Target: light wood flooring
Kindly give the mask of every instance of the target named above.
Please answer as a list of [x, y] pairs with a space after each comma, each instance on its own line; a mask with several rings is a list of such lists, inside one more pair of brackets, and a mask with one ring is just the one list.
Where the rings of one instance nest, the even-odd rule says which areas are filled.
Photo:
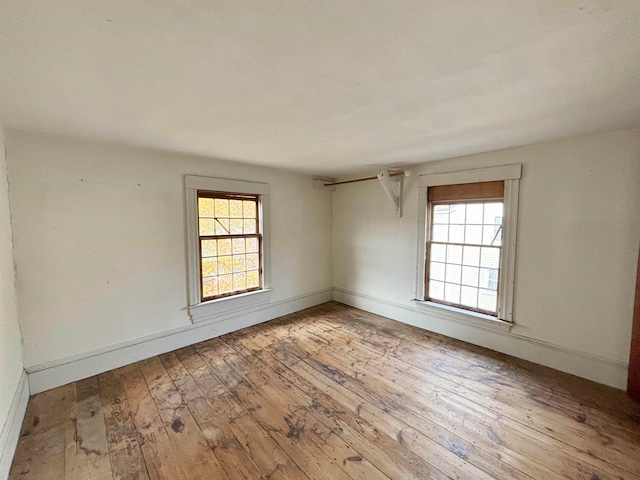
[[36, 395], [31, 399], [10, 476], [11, 480], [92, 479], [327, 479], [331, 480], [424, 479], [640, 479], [640, 406], [629, 400], [623, 392], [335, 303], [330, 303]]

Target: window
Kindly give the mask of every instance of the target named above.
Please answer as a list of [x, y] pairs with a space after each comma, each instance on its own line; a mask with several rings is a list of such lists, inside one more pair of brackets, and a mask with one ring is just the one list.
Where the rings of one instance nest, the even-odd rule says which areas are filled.
[[198, 213], [200, 257], [200, 284], [202, 301], [259, 290], [261, 286], [261, 235], [259, 231], [259, 196], [233, 193], [198, 191]]
[[189, 294], [188, 310], [193, 322], [220, 319], [233, 312], [269, 301], [268, 209], [270, 189], [269, 185], [262, 183], [195, 176], [185, 176], [187, 247], [187, 262]]
[[427, 275], [425, 296], [428, 300], [497, 316], [498, 294], [498, 285], [501, 251], [504, 181], [432, 187], [428, 192], [428, 213], [429, 225], [428, 232], [426, 269]]
[[[442, 318], [486, 325], [485, 319], [493, 326], [513, 322], [513, 303], [518, 196], [521, 165], [506, 166], [419, 176], [420, 192], [419, 245], [416, 290], [417, 307]], [[495, 328], [511, 328], [499, 326]]]

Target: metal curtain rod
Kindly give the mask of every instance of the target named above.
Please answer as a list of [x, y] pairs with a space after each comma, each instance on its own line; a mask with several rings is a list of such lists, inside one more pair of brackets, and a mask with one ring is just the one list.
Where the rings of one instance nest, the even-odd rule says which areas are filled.
[[[357, 179], [338, 182], [329, 183], [325, 183], [324, 186], [333, 186], [337, 185], [353, 183], [372, 180], [376, 180], [379, 178], [376, 176], [372, 176], [374, 177], [369, 177]], [[403, 171], [398, 171], [400, 172], [395, 172], [388, 174], [391, 176], [405, 175]]]

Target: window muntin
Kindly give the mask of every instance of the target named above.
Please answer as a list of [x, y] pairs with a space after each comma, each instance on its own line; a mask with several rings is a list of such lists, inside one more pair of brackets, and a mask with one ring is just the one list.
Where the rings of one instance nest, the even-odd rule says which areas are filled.
[[425, 295], [428, 300], [495, 316], [498, 312], [498, 283], [501, 257], [502, 237], [503, 200], [501, 198], [472, 201], [437, 201], [429, 202], [429, 227], [427, 249]]
[[260, 195], [220, 192], [197, 191], [198, 207], [198, 234], [200, 269], [200, 299], [204, 301], [255, 291], [262, 289], [262, 236], [260, 230]]

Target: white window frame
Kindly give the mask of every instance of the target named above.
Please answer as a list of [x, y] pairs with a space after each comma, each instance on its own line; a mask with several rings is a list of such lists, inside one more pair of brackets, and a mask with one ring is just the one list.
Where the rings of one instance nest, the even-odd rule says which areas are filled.
[[[515, 269], [519, 184], [522, 172], [522, 164], [501, 166], [423, 175], [419, 175], [419, 230], [415, 301], [416, 307], [425, 312], [446, 320], [451, 320], [508, 332], [514, 323], [513, 306], [515, 279]], [[426, 297], [425, 277], [427, 254], [426, 248], [430, 225], [427, 218], [428, 198], [428, 187], [492, 181], [504, 181], [504, 197], [502, 251], [499, 270], [498, 313], [494, 316], [428, 301]]]
[[[264, 183], [201, 176], [185, 175], [184, 180], [185, 194], [187, 258], [188, 312], [193, 323], [208, 321], [214, 321], [218, 317], [223, 317], [232, 311], [239, 313], [244, 310], [251, 309], [257, 305], [265, 304], [270, 302], [271, 290], [269, 257], [269, 208], [270, 186]], [[262, 289], [255, 291], [224, 297], [202, 302], [200, 287], [200, 263], [198, 221], [198, 191], [213, 191], [231, 193], [241, 193], [259, 195], [259, 231], [262, 236]]]

